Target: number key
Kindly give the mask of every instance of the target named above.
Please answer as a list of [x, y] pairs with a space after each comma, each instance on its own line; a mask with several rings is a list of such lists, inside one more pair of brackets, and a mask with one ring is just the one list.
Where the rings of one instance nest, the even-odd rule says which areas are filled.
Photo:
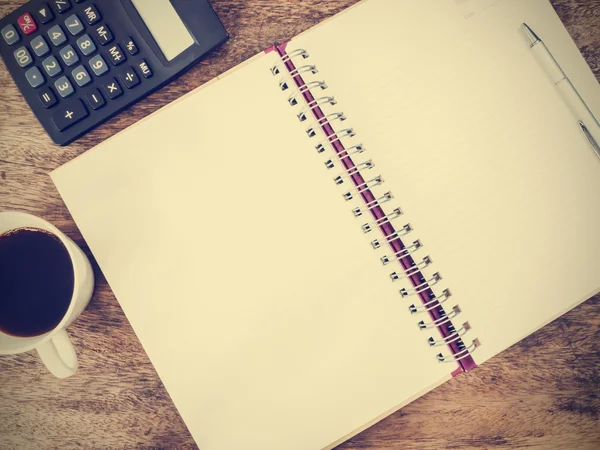
[[126, 58], [121, 48], [118, 44], [114, 45], [108, 49], [108, 53], [107, 54], [113, 65], [116, 66], [124, 62]]
[[63, 76], [55, 81], [54, 85], [60, 96], [64, 98], [69, 96], [69, 95], [73, 94], [74, 90], [73, 86], [66, 76]]
[[108, 26], [109, 25], [103, 24], [105, 25], [98, 26], [95, 30], [96, 35], [99, 43], [104, 46], [105, 45], [109, 43], [113, 40], [113, 35], [110, 30]]
[[10, 24], [1, 29], [1, 33], [5, 41], [8, 45], [12, 45], [19, 41], [20, 37], [16, 29], [13, 25]]
[[79, 61], [79, 58], [75, 50], [71, 45], [67, 45], [60, 50], [60, 55], [65, 64], [70, 67]]
[[50, 49], [48, 45], [44, 39], [43, 36], [39, 35], [32, 39], [30, 43], [31, 47], [37, 56], [41, 57], [45, 55], [50, 52]]
[[62, 29], [59, 25], [55, 25], [47, 31], [47, 33], [53, 44], [58, 47], [59, 46], [63, 44], [66, 40], [67, 39]]
[[30, 53], [29, 52], [26, 47], [22, 46], [15, 51], [14, 54], [16, 60], [21, 67], [26, 67], [31, 64], [33, 60]]
[[70, 33], [71, 35], [75, 36], [82, 32], [84, 30], [84, 26], [83, 25], [79, 19], [76, 14], [73, 14], [67, 18], [64, 23], [65, 26]]
[[93, 25], [99, 21], [100, 21], [102, 17], [101, 16], [94, 4], [90, 5], [84, 9], [85, 16], [87, 21], [89, 25]]
[[71, 72], [71, 75], [77, 84], [81, 87], [86, 85], [91, 82], [91, 78], [89, 74], [85, 68], [81, 65], [77, 67]]
[[96, 50], [96, 46], [95, 45], [88, 34], [85, 34], [77, 40], [77, 44], [81, 52], [86, 56], [92, 53]]
[[42, 66], [43, 65], [45, 70], [50, 77], [54, 77], [62, 72], [62, 69], [56, 58], [52, 55], [51, 55], [42, 62]]
[[54, 0], [53, 2], [55, 8], [59, 14], [61, 14], [67, 11], [71, 8], [71, 5], [69, 0]]
[[107, 72], [109, 70], [106, 62], [101, 55], [97, 55], [95, 56], [89, 60], [89, 66], [96, 76], [100, 76]]

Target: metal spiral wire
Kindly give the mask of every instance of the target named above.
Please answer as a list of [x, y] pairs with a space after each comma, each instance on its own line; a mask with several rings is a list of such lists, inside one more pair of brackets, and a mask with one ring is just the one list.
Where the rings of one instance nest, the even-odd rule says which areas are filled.
[[[351, 127], [335, 130], [331, 124], [348, 120], [343, 112], [324, 113], [322, 107], [337, 105], [335, 97], [323, 92], [329, 88], [326, 82], [319, 80], [304, 82], [302, 74], [313, 75], [319, 73], [316, 65], [304, 62], [296, 66], [296, 62], [311, 58], [305, 49], [297, 49], [280, 55], [280, 61], [270, 68], [272, 75], [280, 75], [279, 86], [282, 91], [293, 89], [287, 100], [291, 107], [302, 106], [296, 116], [300, 122], [306, 122], [311, 116], [315, 119], [306, 130], [308, 138], [315, 138], [322, 130], [325, 137], [316, 144], [315, 148], [319, 154], [328, 154], [324, 164], [329, 169], [334, 169], [338, 163], [345, 171], [332, 179], [336, 185], [349, 186], [342, 196], [347, 202], [359, 198], [364, 202], [351, 210], [355, 218], [369, 213], [375, 219], [360, 226], [365, 235], [379, 229], [384, 237], [371, 240], [371, 246], [377, 250], [387, 245], [395, 251], [380, 258], [384, 266], [396, 261], [403, 269], [389, 274], [393, 282], [408, 280], [413, 286], [409, 288], [403, 287], [398, 291], [402, 297], [420, 296], [421, 304], [411, 304], [408, 308], [411, 314], [427, 314], [435, 320], [417, 322], [421, 330], [439, 329], [442, 336], [441, 340], [429, 337], [428, 342], [431, 347], [452, 346], [456, 349], [451, 355], [437, 354], [437, 360], [443, 363], [460, 361], [468, 357], [481, 344], [476, 338], [467, 346], [462, 339], [472, 328], [466, 321], [458, 331], [451, 322], [463, 312], [457, 303], [447, 313], [442, 306], [453, 296], [449, 289], [444, 289], [439, 296], [431, 288], [442, 281], [442, 276], [437, 271], [427, 279], [421, 271], [432, 266], [433, 259], [427, 254], [418, 262], [412, 257], [426, 246], [418, 239], [405, 246], [393, 246], [414, 230], [409, 222], [393, 228], [392, 223], [404, 216], [401, 207], [394, 207], [387, 215], [382, 207], [395, 199], [390, 191], [376, 197], [370, 190], [385, 183], [381, 175], [362, 178], [376, 166], [370, 158], [357, 162], [352, 157], [362, 157], [366, 150], [362, 143], [351, 145], [357, 133]], [[445, 326], [446, 334], [442, 332], [441, 326]], [[324, 130], [328, 126], [329, 134]]]

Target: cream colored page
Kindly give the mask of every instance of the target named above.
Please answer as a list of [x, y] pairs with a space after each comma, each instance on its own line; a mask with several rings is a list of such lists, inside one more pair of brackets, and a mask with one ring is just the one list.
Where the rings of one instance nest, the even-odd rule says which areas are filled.
[[396, 204], [385, 206], [388, 211], [400, 205], [405, 213], [396, 225], [411, 224], [414, 230], [405, 240], [421, 239], [424, 255], [430, 255], [434, 264], [425, 270], [427, 277], [438, 271], [443, 279], [434, 287], [438, 294], [447, 287], [453, 294], [447, 306], [459, 305], [463, 312], [453, 321], [458, 327], [468, 320], [473, 329], [464, 337], [468, 345], [477, 336], [483, 344], [473, 355], [480, 364], [592, 295], [600, 288], [600, 162], [586, 142], [570, 112], [530, 52], [520, 26], [525, 20], [543, 37], [596, 114], [600, 114], [600, 88], [555, 13], [546, 0], [466, 2], [414, 2], [391, 0], [369, 0], [332, 21], [290, 42], [289, 49], [306, 48], [320, 72], [313, 79], [325, 79], [337, 101], [335, 109], [345, 113], [357, 136], [346, 144], [362, 142], [386, 181], [385, 188], [396, 196]]
[[52, 177], [190, 431], [202, 450], [273, 449], [303, 450], [323, 448], [445, 378], [456, 365], [439, 365], [425, 341], [429, 334], [419, 330], [362, 232], [339, 188], [332, 181], [341, 169], [326, 170], [289, 103], [269, 69], [276, 55], [257, 56], [252, 62], [152, 115], [52, 173]]

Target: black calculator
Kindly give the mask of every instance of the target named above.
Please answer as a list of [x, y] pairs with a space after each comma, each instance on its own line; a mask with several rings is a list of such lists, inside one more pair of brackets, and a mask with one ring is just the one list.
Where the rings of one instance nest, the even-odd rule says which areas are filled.
[[228, 38], [227, 32], [207, 0], [32, 0], [0, 20], [0, 53], [13, 79], [40, 122], [56, 144], [66, 145], [168, 82]]

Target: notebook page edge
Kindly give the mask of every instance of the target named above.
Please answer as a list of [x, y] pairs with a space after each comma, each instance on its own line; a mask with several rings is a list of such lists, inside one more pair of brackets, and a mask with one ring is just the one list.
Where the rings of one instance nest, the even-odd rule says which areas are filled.
[[397, 412], [401, 409], [439, 387], [452, 379], [452, 375], [445, 376], [437, 382], [429, 386], [418, 393], [372, 420], [340, 439], [322, 450], [331, 450], [347, 441], [380, 422]]

